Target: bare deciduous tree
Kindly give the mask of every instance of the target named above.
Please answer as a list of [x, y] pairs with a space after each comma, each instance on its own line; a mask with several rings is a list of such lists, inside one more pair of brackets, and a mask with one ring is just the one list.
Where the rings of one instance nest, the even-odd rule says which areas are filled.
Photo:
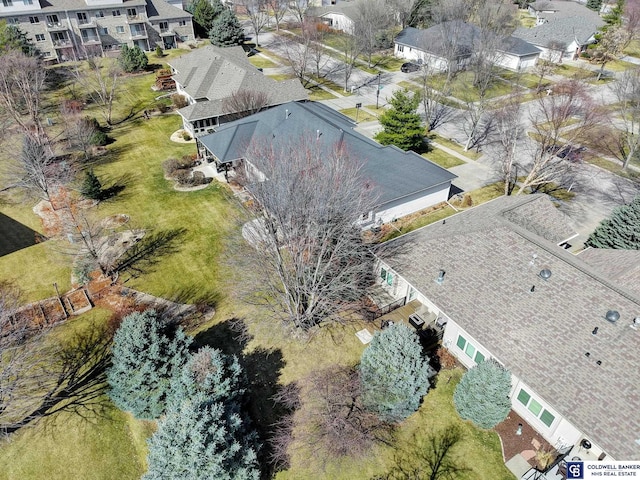
[[93, 103], [99, 106], [107, 124], [112, 125], [112, 111], [118, 88], [121, 71], [118, 63], [115, 59], [107, 58], [103, 58], [89, 57], [85, 63], [76, 65], [73, 71], [74, 78], [87, 92]]
[[540, 91], [543, 82], [545, 77], [553, 72], [555, 68], [555, 64], [551, 61], [540, 58], [538, 58], [535, 65], [532, 70], [533, 72], [538, 78], [537, 90]]
[[456, 115], [455, 110], [445, 104], [446, 100], [445, 96], [431, 84], [431, 80], [435, 72], [433, 68], [429, 65], [425, 65], [421, 70], [420, 81], [422, 87], [421, 92], [421, 100], [425, 115], [425, 119], [428, 131], [434, 130], [438, 127], [452, 120]]
[[273, 13], [274, 18], [276, 25], [276, 31], [279, 31], [280, 24], [284, 18], [289, 9], [289, 0], [268, 0], [268, 8], [270, 8]]
[[340, 321], [338, 313], [344, 309], [356, 306], [366, 290], [372, 269], [372, 255], [357, 223], [360, 217], [373, 209], [371, 188], [362, 177], [357, 160], [349, 157], [342, 145], [324, 145], [316, 139], [302, 138], [295, 144], [273, 146], [270, 138], [249, 147], [245, 163], [248, 186], [259, 207], [252, 215], [254, 219], [245, 225], [242, 232], [255, 249], [251, 261], [255, 279], [259, 279], [259, 285], [250, 286], [251, 299], [272, 307], [275, 313], [296, 327], [307, 329], [324, 321]]
[[640, 68], [633, 68], [624, 72], [610, 87], [615, 96], [618, 115], [609, 117], [611, 135], [596, 135], [591, 139], [594, 143], [623, 162], [623, 169], [627, 168], [631, 159], [640, 152]]
[[36, 322], [32, 317], [16, 310], [19, 291], [11, 284], [4, 282], [0, 285], [0, 350], [2, 354], [0, 361], [0, 433], [6, 436], [40, 419], [64, 410], [84, 416], [103, 405], [105, 389], [105, 369], [109, 362], [110, 336], [100, 329], [94, 328], [78, 332], [61, 345], [57, 337], [48, 336], [52, 329], [50, 325]]
[[264, 108], [269, 105], [269, 95], [265, 92], [245, 89], [241, 89], [236, 91], [229, 97], [223, 101], [223, 108], [225, 112], [229, 112], [231, 117], [239, 118], [259, 112]]
[[362, 52], [362, 46], [357, 37], [351, 35], [343, 34], [339, 36], [338, 48], [343, 56], [344, 92], [348, 91], [348, 83], [359, 56]]
[[563, 150], [571, 149], [584, 142], [586, 138], [593, 134], [600, 123], [602, 111], [589, 95], [584, 84], [576, 80], [571, 80], [556, 84], [553, 95], [540, 96], [535, 109], [531, 113], [531, 122], [533, 126], [533, 136], [537, 143], [530, 162], [523, 166], [526, 170], [526, 175], [520, 184], [519, 194], [530, 189], [534, 189], [551, 182], [562, 183], [565, 178], [572, 176], [575, 165], [568, 161], [561, 158]]
[[22, 133], [28, 133], [36, 140], [45, 137], [44, 130], [41, 121], [41, 92], [44, 86], [46, 75], [46, 71], [38, 59], [15, 50], [11, 50], [0, 55], [0, 105], [3, 109], [19, 127]]
[[240, 0], [239, 4], [244, 8], [254, 32], [256, 39], [256, 47], [259, 47], [259, 35], [267, 25], [269, 21], [268, 4], [267, 0]]
[[311, 54], [312, 42], [312, 37], [308, 34], [309, 30], [306, 23], [302, 23], [302, 34], [300, 38], [296, 40], [290, 39], [282, 36], [280, 44], [284, 51], [284, 55], [290, 68], [295, 76], [306, 86], [308, 82], [307, 76]]
[[408, 24], [415, 1], [413, 0], [390, 0], [389, 4], [396, 20], [401, 26], [404, 29]]
[[292, 0], [290, 3], [290, 10], [296, 17], [300, 24], [304, 24], [307, 12], [311, 6], [309, 0]]
[[360, 43], [362, 53], [366, 55], [369, 67], [371, 67], [373, 54], [376, 50], [380, 32], [384, 31], [391, 26], [392, 22], [391, 12], [385, 0], [358, 0], [355, 5], [355, 18], [353, 18], [353, 33]]
[[90, 158], [91, 148], [97, 132], [97, 130], [93, 121], [79, 113], [62, 113], [65, 120], [64, 126], [67, 142], [70, 148], [78, 148], [83, 154], [84, 159], [87, 160]]
[[478, 101], [471, 100], [466, 102], [466, 109], [463, 113], [463, 122], [462, 126], [467, 138], [465, 145], [464, 150], [467, 151], [474, 147], [478, 150], [486, 143], [493, 130], [493, 117], [488, 110], [486, 100], [482, 99]]
[[496, 159], [498, 162], [500, 175], [504, 182], [504, 194], [509, 195], [512, 193], [517, 181], [518, 171], [517, 151], [524, 130], [521, 120], [522, 112], [521, 99], [518, 95], [510, 97], [505, 104], [494, 112], [494, 118], [493, 122], [497, 139], [496, 140], [497, 150]]

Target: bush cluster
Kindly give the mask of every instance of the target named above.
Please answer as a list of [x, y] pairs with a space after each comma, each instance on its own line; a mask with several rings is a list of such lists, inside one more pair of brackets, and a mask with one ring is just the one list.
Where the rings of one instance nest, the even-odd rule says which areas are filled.
[[176, 93], [170, 96], [174, 106], [178, 109], [185, 107], [189, 104], [186, 98], [182, 95], [178, 93]]
[[190, 155], [184, 155], [181, 159], [171, 158], [162, 163], [166, 176], [176, 181], [180, 186], [195, 186], [210, 183], [211, 179], [205, 177], [205, 175], [201, 172], [192, 172], [192, 169], [195, 165], [195, 157]]

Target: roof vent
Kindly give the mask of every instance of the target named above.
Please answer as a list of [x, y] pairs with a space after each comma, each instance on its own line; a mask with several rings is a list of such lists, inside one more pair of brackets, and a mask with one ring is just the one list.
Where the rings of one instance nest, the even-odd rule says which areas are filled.
[[602, 361], [601, 360], [597, 360], [596, 363], [598, 366], [602, 365]]
[[605, 318], [609, 321], [609, 322], [614, 323], [620, 318], [620, 315], [618, 311], [612, 310], [607, 311]]
[[585, 357], [589, 358], [590, 356], [590, 352], [585, 352]]
[[445, 274], [446, 273], [445, 270], [441, 270], [443, 269], [439, 270], [439, 273], [437, 278], [436, 281], [438, 284], [442, 284], [444, 280]]
[[287, 109], [285, 109], [285, 118], [286, 120], [289, 116], [289, 110]]
[[530, 288], [530, 292], [533, 293], [535, 290], [535, 285], [534, 285]]
[[636, 330], [639, 328], [640, 328], [640, 317], [635, 317], [630, 327]]
[[600, 328], [596, 326], [592, 331], [592, 335], [595, 335], [593, 336], [597, 335], [599, 329]]
[[546, 281], [547, 280], [551, 277], [551, 271], [548, 269], [544, 269], [540, 271], [539, 275], [542, 279]]

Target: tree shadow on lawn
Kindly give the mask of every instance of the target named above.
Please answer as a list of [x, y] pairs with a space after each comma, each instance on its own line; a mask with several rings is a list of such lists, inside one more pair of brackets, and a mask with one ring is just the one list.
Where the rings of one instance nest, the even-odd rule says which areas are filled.
[[180, 240], [186, 234], [187, 230], [183, 228], [170, 229], [154, 232], [148, 232], [140, 241], [136, 243], [130, 248], [126, 252], [118, 261], [113, 270], [123, 273], [126, 273], [135, 278], [143, 274], [151, 272], [163, 257], [180, 251]]
[[237, 356], [247, 377], [247, 410], [259, 434], [262, 444], [259, 456], [261, 466], [270, 471], [263, 471], [264, 478], [271, 478], [273, 467], [263, 467], [270, 464], [271, 450], [268, 440], [274, 428], [290, 411], [283, 405], [277, 402], [274, 398], [280, 389], [278, 382], [281, 372], [285, 365], [281, 350], [275, 349], [256, 348], [246, 353], [242, 353], [254, 337], [248, 333], [246, 322], [242, 319], [232, 318], [213, 326], [209, 329], [196, 335], [194, 342], [195, 347], [209, 346], [220, 349], [223, 353]]

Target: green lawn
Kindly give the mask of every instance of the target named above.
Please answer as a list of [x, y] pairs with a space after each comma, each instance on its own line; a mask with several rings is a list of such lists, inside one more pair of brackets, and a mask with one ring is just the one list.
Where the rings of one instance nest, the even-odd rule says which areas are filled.
[[594, 78], [598, 74], [588, 69], [577, 67], [565, 64], [561, 64], [556, 66], [553, 73], [559, 75], [569, 78], [574, 78], [580, 80], [586, 80]]
[[391, 55], [375, 55], [371, 57], [375, 67], [380, 68], [387, 71], [395, 72], [400, 71], [400, 68], [405, 61], [406, 60], [395, 57]]
[[260, 55], [254, 55], [248, 58], [249, 62], [257, 68], [274, 68], [279, 66], [278, 64], [271, 60]]
[[[478, 101], [480, 98], [477, 88], [473, 86], [473, 73], [469, 71], [464, 71], [456, 75], [449, 85], [449, 95], [454, 97], [462, 101]], [[491, 99], [500, 96], [506, 95], [512, 92], [512, 86], [507, 82], [503, 81], [496, 77], [485, 94], [485, 99]], [[431, 86], [436, 89], [442, 91], [446, 80], [446, 74], [438, 74], [431, 77]]]
[[344, 91], [344, 87], [326, 78], [319, 78], [314, 75], [310, 74], [311, 75], [307, 75], [310, 79], [337, 93], [341, 96], [350, 96], [353, 94], [350, 92]]
[[333, 94], [323, 89], [316, 85], [312, 85], [307, 88], [307, 90], [309, 93], [309, 100], [316, 101], [332, 99], [338, 98]]
[[518, 20], [521, 26], [528, 28], [531, 28], [535, 26], [536, 22], [536, 18], [529, 14], [530, 13], [526, 10], [518, 10]]
[[393, 228], [389, 230], [388, 234], [384, 236], [383, 241], [386, 241], [407, 233], [422, 227], [437, 222], [454, 214], [457, 212], [453, 208], [446, 204], [443, 208], [439, 208], [435, 210], [430, 210], [426, 213], [418, 213], [397, 221], [391, 224]]
[[448, 169], [456, 166], [464, 164], [465, 162], [437, 147], [434, 147], [431, 152], [421, 155], [424, 157], [444, 168]]
[[373, 121], [377, 119], [377, 117], [362, 109], [357, 109], [354, 107], [340, 110], [340, 114], [341, 113], [356, 121], [360, 123]]
[[269, 74], [265, 75], [277, 81], [289, 80], [297, 77], [291, 73], [292, 74], [289, 74], [277, 73], [279, 74]]
[[[501, 70], [497, 72], [498, 76], [508, 81], [513, 82], [525, 88], [530, 89], [534, 89], [538, 87], [539, 83], [539, 76], [530, 73], [516, 72], [501, 69]], [[544, 78], [541, 84], [541, 87], [547, 86], [551, 83], [548, 79]]]
[[629, 45], [623, 52], [625, 54], [631, 56], [640, 58], [640, 40], [633, 40]]
[[435, 142], [439, 144], [449, 148], [466, 157], [470, 159], [475, 160], [479, 159], [483, 155], [473, 150], [464, 151], [464, 146], [450, 139], [447, 139], [433, 132], [429, 132], [429, 137]]

